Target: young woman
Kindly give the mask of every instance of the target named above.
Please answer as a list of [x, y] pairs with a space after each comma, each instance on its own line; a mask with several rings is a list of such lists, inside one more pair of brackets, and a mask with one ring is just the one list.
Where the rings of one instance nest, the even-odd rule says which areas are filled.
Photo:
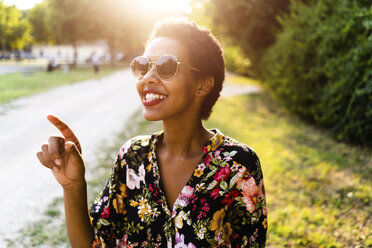
[[48, 116], [49, 120], [60, 130], [64, 137], [50, 137], [49, 143], [42, 146], [42, 151], [37, 154], [41, 163], [52, 170], [53, 174], [64, 189], [64, 196], [67, 230], [72, 247], [146, 247], [265, 247], [267, 223], [263, 177], [259, 160], [253, 149], [223, 134], [217, 129], [206, 130], [201, 121], [208, 118], [212, 108], [219, 96], [224, 78], [224, 63], [219, 43], [209, 31], [189, 22], [168, 20], [155, 26], [143, 55], [135, 58], [130, 66], [137, 80], [137, 89], [143, 105], [143, 114], [146, 119], [152, 121], [162, 120], [163, 131], [147, 136], [138, 136], [127, 141], [119, 151], [106, 187], [96, 200], [88, 213], [83, 161], [78, 140], [68, 126], [56, 117]]

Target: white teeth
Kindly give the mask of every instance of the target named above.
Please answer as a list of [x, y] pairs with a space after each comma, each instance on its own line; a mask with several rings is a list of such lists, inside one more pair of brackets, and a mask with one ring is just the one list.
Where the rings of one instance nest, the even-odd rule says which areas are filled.
[[167, 97], [164, 95], [155, 94], [151, 93], [149, 93], [145, 95], [145, 100], [151, 100], [160, 99], [164, 99]]

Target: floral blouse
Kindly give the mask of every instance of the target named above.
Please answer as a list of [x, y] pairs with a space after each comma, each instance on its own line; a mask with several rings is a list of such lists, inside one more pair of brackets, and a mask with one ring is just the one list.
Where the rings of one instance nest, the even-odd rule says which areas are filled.
[[267, 224], [267, 217], [263, 177], [259, 159], [253, 149], [229, 137], [225, 136], [217, 129], [212, 129], [215, 134], [204, 146], [204, 153], [192, 176], [183, 188], [171, 209], [168, 204], [161, 181], [156, 152], [156, 145], [163, 132], [156, 133], [150, 136], [140, 136], [133, 138], [126, 142], [120, 150], [114, 165], [107, 185], [96, 200], [90, 210], [91, 220], [95, 230], [95, 236], [92, 247], [172, 247], [178, 248], [215, 247], [265, 247]]

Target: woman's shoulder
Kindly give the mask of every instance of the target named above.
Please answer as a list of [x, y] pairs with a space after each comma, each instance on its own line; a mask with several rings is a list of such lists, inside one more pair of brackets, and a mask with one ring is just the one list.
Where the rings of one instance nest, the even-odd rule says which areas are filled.
[[221, 145], [221, 150], [225, 155], [230, 156], [234, 164], [240, 164], [248, 169], [253, 170], [261, 169], [260, 161], [256, 151], [250, 146], [235, 139], [228, 136], [224, 135], [224, 139]]

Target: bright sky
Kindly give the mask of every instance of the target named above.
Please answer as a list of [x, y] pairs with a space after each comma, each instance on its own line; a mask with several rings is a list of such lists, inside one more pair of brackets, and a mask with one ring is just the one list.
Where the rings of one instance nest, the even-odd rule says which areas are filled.
[[[170, 9], [174, 9], [181, 10], [186, 12], [190, 12], [191, 10], [190, 5], [189, 7], [188, 3], [190, 0], [165, 0], [161, 1], [165, 4], [163, 4], [164, 8], [165, 6]], [[23, 10], [32, 8], [35, 4], [42, 2], [44, 0], [3, 0], [3, 2], [7, 5], [16, 5], [17, 8]]]

